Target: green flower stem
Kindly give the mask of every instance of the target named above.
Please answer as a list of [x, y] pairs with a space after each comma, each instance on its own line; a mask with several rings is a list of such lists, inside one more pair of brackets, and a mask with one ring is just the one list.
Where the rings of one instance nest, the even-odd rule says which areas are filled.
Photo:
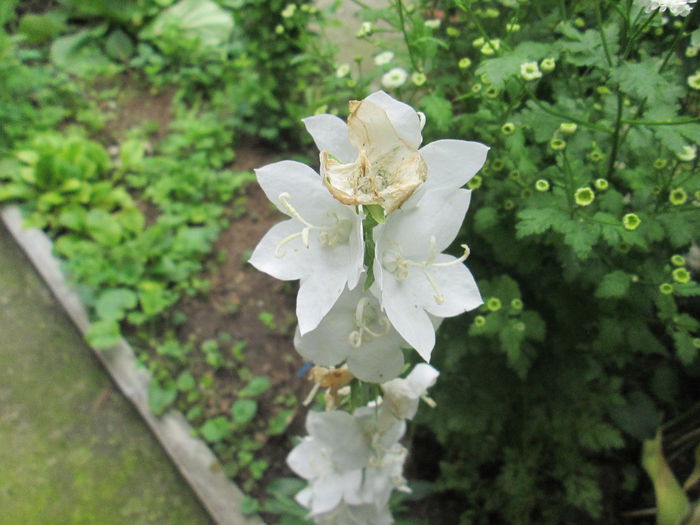
[[595, 5], [595, 10], [597, 25], [598, 25], [605, 54], [609, 67], [613, 67], [613, 63], [608, 44], [603, 25], [602, 20], [602, 15], [600, 5], [600, 0], [596, 0]]
[[574, 183], [573, 176], [570, 164], [565, 149], [562, 153], [562, 157], [565, 170], [564, 171], [566, 176], [567, 188], [566, 193], [571, 217], [573, 218], [575, 214], [576, 208], [574, 201], [575, 184]]
[[623, 97], [622, 93], [618, 88], [617, 97], [617, 105], [615, 127], [613, 134], [613, 139], [611, 153], [610, 152], [608, 167], [606, 177], [607, 179], [611, 179], [614, 171], [614, 167], [616, 160], [619, 147], [621, 142], [621, 138], [620, 134], [622, 123]]
[[410, 61], [412, 66], [415, 71], [419, 71], [413, 52], [412, 48], [412, 44], [409, 39], [405, 24], [404, 13], [404, 8], [401, 0], [396, 0], [396, 7], [399, 18], [400, 27], [407, 49]]
[[674, 38], [668, 51], [660, 67], [659, 68], [658, 73], [661, 74], [671, 57], [675, 52], [679, 42], [680, 42], [680, 39], [686, 36], [686, 31], [690, 17], [686, 17], [683, 26], [680, 30], [675, 33]]
[[[622, 57], [623, 62], [628, 56], [633, 47], [634, 42], [641, 36], [646, 28], [654, 19], [658, 15], [658, 10], [655, 10], [647, 19], [637, 30], [633, 30], [633, 34], [628, 39], [623, 52]], [[641, 9], [632, 25], [633, 28], [637, 23], [641, 16], [642, 12]]]
[[700, 117], [694, 117], [680, 120], [672, 121], [650, 121], [646, 120], [622, 119], [622, 122], [627, 124], [634, 125], [657, 126], [667, 126], [682, 125], [694, 123], [700, 121]]

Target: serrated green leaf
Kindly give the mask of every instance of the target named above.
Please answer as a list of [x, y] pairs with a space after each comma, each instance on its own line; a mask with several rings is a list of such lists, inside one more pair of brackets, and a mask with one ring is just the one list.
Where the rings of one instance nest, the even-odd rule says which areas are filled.
[[677, 83], [671, 83], [658, 73], [659, 63], [655, 60], [647, 59], [637, 63], [627, 62], [614, 69], [611, 75], [611, 80], [618, 83], [623, 92], [639, 99], [645, 99], [652, 105], [662, 101], [664, 104], [675, 103], [678, 98], [684, 94], [684, 88]]
[[620, 270], [616, 270], [605, 275], [596, 289], [595, 296], [599, 298], [616, 298], [623, 297], [627, 292], [632, 281], [633, 276], [632, 275]]
[[519, 221], [516, 225], [516, 238], [522, 238], [529, 235], [542, 234], [562, 219], [563, 214], [560, 210], [553, 208], [543, 208], [539, 209], [529, 208], [518, 213], [518, 217]]

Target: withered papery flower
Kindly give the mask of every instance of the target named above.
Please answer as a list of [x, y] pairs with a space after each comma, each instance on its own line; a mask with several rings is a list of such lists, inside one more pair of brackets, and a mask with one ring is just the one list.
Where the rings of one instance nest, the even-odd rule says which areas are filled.
[[426, 180], [428, 168], [417, 148], [406, 141], [397, 133], [385, 110], [367, 99], [360, 101], [350, 101], [350, 114], [347, 121], [349, 142], [360, 153], [353, 163], [343, 163], [333, 157], [325, 150], [321, 151], [321, 173], [324, 184], [338, 201], [350, 205], [381, 205], [388, 212], [395, 210]]

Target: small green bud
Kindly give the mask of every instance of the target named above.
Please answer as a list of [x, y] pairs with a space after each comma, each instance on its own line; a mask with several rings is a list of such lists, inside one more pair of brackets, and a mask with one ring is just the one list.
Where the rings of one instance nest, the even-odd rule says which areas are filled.
[[414, 85], [418, 86], [422, 86], [426, 82], [427, 78], [425, 74], [419, 72], [415, 72], [411, 75], [411, 79]]
[[532, 196], [532, 191], [528, 188], [523, 188], [520, 193], [521, 198], [526, 199]]
[[499, 172], [502, 171], [505, 165], [504, 161], [501, 159], [494, 159], [491, 164], [492, 168], [495, 172]]
[[549, 57], [544, 59], [540, 62], [540, 68], [544, 73], [548, 73], [553, 71], [555, 69], [556, 65], [555, 59], [553, 57]]
[[548, 180], [544, 179], [538, 179], [535, 184], [535, 188], [537, 191], [544, 192], [548, 191], [550, 188], [550, 184]]
[[525, 323], [521, 321], [517, 321], [519, 322], [514, 323], [513, 328], [517, 331], [521, 332], [525, 331], [526, 327]]
[[478, 175], [475, 175], [467, 184], [467, 188], [472, 190], [480, 188], [482, 184], [482, 177]]
[[486, 319], [484, 316], [478, 315], [474, 318], [473, 322], [476, 327], [480, 327], [485, 325], [486, 323]]
[[566, 143], [567, 142], [562, 139], [558, 138], [552, 138], [550, 142], [550, 146], [553, 150], [557, 151], [562, 150], [566, 147]]
[[583, 28], [585, 25], [585, 20], [581, 17], [576, 17], [574, 21], [574, 25], [579, 28]]
[[519, 180], [521, 177], [520, 171], [518, 170], [511, 170], [513, 171], [509, 172], [508, 177], [510, 180]]
[[576, 190], [574, 196], [576, 204], [580, 206], [588, 206], [593, 202], [595, 198], [595, 194], [591, 188], [587, 187], [583, 187]]
[[482, 85], [479, 83], [475, 83], [471, 88], [472, 93], [478, 93], [481, 91]]
[[669, 295], [673, 293], [674, 289], [673, 284], [669, 283], [662, 283], [659, 287], [660, 294], [661, 293], [665, 295]]
[[503, 204], [503, 208], [506, 210], [511, 210], [515, 207], [515, 203], [510, 199], [506, 199]]
[[564, 134], [572, 134], [576, 132], [577, 130], [577, 124], [572, 122], [563, 122], [565, 123], [561, 123], [559, 127], [559, 131]]
[[512, 135], [516, 129], [515, 125], [511, 122], [507, 122], [503, 124], [501, 128], [501, 132], [505, 135]]
[[498, 97], [499, 93], [498, 89], [493, 86], [489, 86], [485, 92], [486, 96], [489, 98], [493, 99]]
[[594, 185], [596, 189], [603, 191], [609, 188], [609, 183], [607, 179], [601, 178], [599, 178], [594, 181]]
[[692, 341], [693, 348], [700, 349], [700, 338], [693, 338]]
[[689, 271], [684, 267], [680, 267], [672, 270], [672, 276], [674, 280], [679, 283], [686, 283], [690, 281], [691, 275]]
[[653, 163], [654, 170], [655, 169], [660, 170], [665, 168], [666, 167], [668, 162], [667, 159], [659, 158], [657, 158]]
[[622, 221], [624, 228], [631, 231], [636, 229], [641, 223], [641, 219], [637, 215], [633, 213], [628, 213], [623, 216]]
[[486, 302], [486, 306], [489, 311], [495, 312], [501, 309], [502, 308], [502, 304], [500, 299], [496, 297], [490, 297]]
[[460, 35], [460, 31], [457, 29], [453, 27], [448, 27], [446, 30], [447, 35], [451, 37], [456, 37]]
[[470, 67], [472, 62], [470, 58], [466, 57], [460, 59], [458, 63], [458, 67], [461, 69], [466, 69]]
[[593, 150], [586, 156], [593, 162], [599, 162], [604, 159], [604, 154], [599, 150]]
[[523, 303], [521, 299], [515, 298], [511, 300], [511, 307], [515, 310], [519, 311], [523, 309]]
[[682, 188], [677, 188], [672, 190], [669, 194], [669, 202], [673, 205], [681, 205], [686, 203], [688, 197], [686, 191]]
[[485, 41], [483, 37], [480, 37], [472, 41], [473, 48], [474, 47], [480, 47], [485, 44], [484, 43]]
[[685, 264], [685, 259], [682, 255], [678, 254], [675, 254], [671, 256], [670, 260], [672, 265], [677, 266], [684, 266]]

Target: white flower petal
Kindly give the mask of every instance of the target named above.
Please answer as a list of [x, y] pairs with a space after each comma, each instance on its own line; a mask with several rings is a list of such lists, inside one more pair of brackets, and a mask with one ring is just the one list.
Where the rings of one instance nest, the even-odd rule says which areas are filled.
[[351, 144], [348, 137], [348, 128], [345, 122], [337, 116], [328, 114], [321, 114], [301, 119], [307, 130], [312, 137], [319, 151], [326, 151], [344, 163], [349, 163], [354, 161], [357, 157], [358, 152]]
[[[414, 348], [425, 361], [429, 361], [431, 353], [435, 343], [435, 334], [432, 322], [422, 307], [417, 304], [408, 287], [404, 287], [405, 282], [399, 282], [392, 278], [385, 278], [384, 283], [384, 289], [382, 293], [382, 305], [390, 321], [399, 334]], [[375, 265], [375, 273], [382, 270], [377, 270]]]
[[305, 437], [289, 454], [286, 460], [288, 465], [296, 474], [305, 479], [309, 480], [328, 475], [333, 472], [333, 464], [327, 456], [321, 453], [322, 444], [316, 439], [312, 437]]
[[313, 493], [310, 487], [306, 487], [296, 494], [294, 499], [302, 506], [306, 508], [310, 508]]
[[359, 349], [353, 349], [352, 353], [348, 355], [347, 360], [348, 367], [351, 372], [362, 381], [377, 383], [381, 383], [396, 377], [402, 372], [404, 361], [403, 354], [395, 341], [390, 341], [385, 338], [379, 338], [365, 345]]
[[471, 190], [453, 190], [446, 191], [434, 191], [425, 193], [416, 206], [398, 210], [389, 216], [384, 224], [375, 228], [374, 233], [378, 256], [393, 243], [399, 244], [407, 258], [415, 257], [424, 258], [431, 250], [431, 238], [435, 237], [435, 244], [434, 249], [440, 252], [447, 248], [453, 241], [458, 234], [469, 206], [471, 195]]
[[437, 379], [440, 374], [438, 370], [428, 364], [422, 363], [418, 363], [413, 369], [406, 378], [407, 383], [411, 387], [418, 397], [425, 395], [428, 389], [434, 385]]
[[[429, 314], [441, 317], [451, 317], [475, 309], [483, 303], [478, 287], [469, 269], [463, 263], [456, 263], [441, 267], [432, 267], [427, 270], [436, 282], [442, 294], [443, 302], [439, 303], [432, 298], [425, 301], [422, 305]], [[436, 294], [427, 279], [416, 279], [412, 284], [422, 287], [421, 298], [428, 298]], [[446, 254], [441, 254], [436, 259], [436, 263], [452, 263], [456, 258]]]
[[306, 428], [310, 435], [320, 442], [331, 451], [330, 455], [337, 471], [347, 471], [362, 468], [368, 463], [370, 452], [369, 444], [358, 422], [347, 412], [334, 411], [332, 412], [310, 412], [307, 417]]
[[[301, 231], [301, 225], [294, 218], [277, 224], [270, 229], [256, 247], [248, 262], [259, 270], [282, 280], [292, 280], [299, 279], [308, 273], [308, 254], [309, 248], [304, 247], [300, 239], [285, 244], [278, 249], [278, 245], [285, 239]], [[282, 256], [277, 257], [276, 252]]]
[[411, 146], [417, 149], [422, 141], [421, 128], [421, 123], [418, 114], [412, 107], [393, 98], [385, 92], [381, 90], [373, 93], [364, 99], [371, 102], [385, 110], [397, 134]]
[[347, 352], [344, 346], [333, 344], [334, 335], [336, 337], [336, 325], [340, 324], [341, 328], [337, 329], [340, 331], [344, 329], [342, 318], [328, 314], [321, 322], [317, 328], [302, 336], [298, 328], [295, 333], [294, 340], [294, 346], [297, 351], [305, 360], [313, 362], [314, 364], [326, 367], [335, 366], [343, 362], [347, 356]]
[[455, 189], [463, 186], [480, 170], [485, 162], [489, 148], [481, 143], [459, 140], [448, 139], [433, 142], [423, 147], [419, 151], [428, 166], [428, 177], [421, 191], [426, 191], [434, 189]]
[[343, 491], [343, 487], [337, 481], [336, 476], [329, 476], [331, 477], [318, 479], [312, 482], [311, 487], [313, 495], [311, 503], [311, 516], [331, 511], [342, 501]]
[[331, 249], [318, 252], [317, 262], [309, 268], [310, 273], [305, 277], [301, 279], [299, 291], [297, 297], [296, 312], [301, 336], [316, 328], [340, 296], [348, 279], [348, 269], [346, 265], [348, 260], [349, 250]]
[[340, 213], [347, 214], [347, 208], [338, 202], [330, 195], [321, 182], [320, 175], [308, 166], [299, 162], [286, 160], [268, 165], [255, 170], [258, 182], [268, 198], [283, 213], [290, 215], [289, 211], [280, 200], [280, 195], [286, 194], [290, 195], [289, 201], [304, 219], [312, 223], [327, 222], [327, 211], [336, 209]]

